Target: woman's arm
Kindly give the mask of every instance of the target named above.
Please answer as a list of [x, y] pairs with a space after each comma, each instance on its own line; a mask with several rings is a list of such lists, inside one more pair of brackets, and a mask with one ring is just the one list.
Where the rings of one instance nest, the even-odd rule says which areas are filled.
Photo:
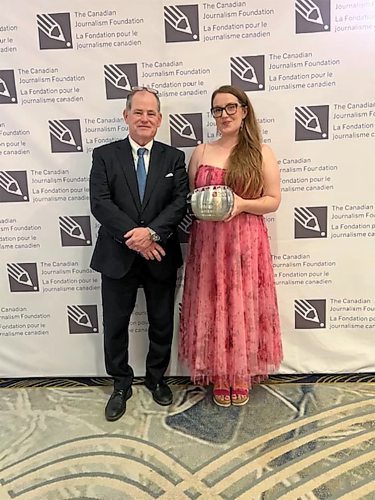
[[200, 144], [200, 145], [196, 147], [193, 153], [189, 162], [188, 168], [189, 184], [190, 191], [193, 191], [195, 188], [195, 178], [200, 162], [202, 158], [204, 148], [204, 144]]

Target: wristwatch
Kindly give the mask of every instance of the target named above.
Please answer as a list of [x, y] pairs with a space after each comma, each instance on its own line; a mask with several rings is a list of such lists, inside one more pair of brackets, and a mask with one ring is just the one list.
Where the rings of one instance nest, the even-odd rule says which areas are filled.
[[149, 228], [147, 228], [150, 234], [150, 239], [154, 242], [158, 242], [162, 239], [160, 237], [155, 231], [148, 227]]

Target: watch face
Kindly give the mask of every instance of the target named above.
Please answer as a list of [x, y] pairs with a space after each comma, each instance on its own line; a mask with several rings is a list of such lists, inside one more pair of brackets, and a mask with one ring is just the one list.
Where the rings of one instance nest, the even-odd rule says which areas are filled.
[[154, 231], [150, 229], [149, 228], [150, 235], [150, 239], [155, 242], [160, 241], [160, 236]]

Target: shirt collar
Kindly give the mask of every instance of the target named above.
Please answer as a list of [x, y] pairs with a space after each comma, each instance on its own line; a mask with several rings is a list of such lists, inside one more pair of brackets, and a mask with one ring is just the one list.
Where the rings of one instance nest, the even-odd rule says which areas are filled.
[[129, 135], [128, 137], [131, 147], [133, 155], [137, 156], [138, 154], [138, 149], [142, 147], [146, 149], [147, 149], [147, 154], [149, 154], [153, 145], [153, 142], [155, 141], [151, 140], [150, 142], [143, 146], [138, 145]]

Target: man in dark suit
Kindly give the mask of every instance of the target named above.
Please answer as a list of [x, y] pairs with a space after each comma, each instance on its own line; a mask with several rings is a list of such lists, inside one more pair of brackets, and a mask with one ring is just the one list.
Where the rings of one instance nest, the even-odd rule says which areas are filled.
[[136, 86], [129, 95], [123, 115], [129, 129], [129, 137], [97, 148], [93, 152], [93, 162], [90, 177], [90, 196], [92, 213], [101, 225], [91, 263], [91, 267], [102, 274], [102, 290], [105, 360], [107, 373], [114, 378], [114, 390], [106, 406], [105, 415], [107, 420], [114, 422], [126, 412], [126, 402], [132, 395], [133, 370], [128, 362], [128, 329], [130, 317], [135, 306], [138, 288], [142, 284], [145, 294], [149, 324], [149, 348], [146, 360], [146, 386], [151, 392], [155, 401], [162, 405], [172, 404], [172, 392], [162, 378], [169, 364], [173, 331], [174, 301], [177, 270], [182, 264], [182, 256], [176, 228], [186, 213], [186, 201], [188, 186], [184, 155], [181, 151], [153, 140], [161, 123], [160, 102], [156, 90]]

